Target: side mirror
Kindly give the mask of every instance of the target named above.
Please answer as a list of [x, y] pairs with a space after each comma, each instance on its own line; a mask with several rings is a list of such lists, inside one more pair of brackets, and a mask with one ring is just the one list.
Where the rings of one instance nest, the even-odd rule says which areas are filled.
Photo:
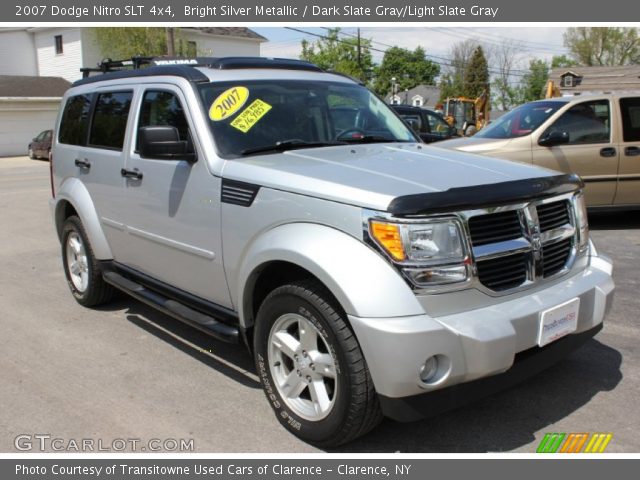
[[542, 136], [538, 141], [539, 146], [551, 147], [569, 143], [569, 136], [568, 132], [564, 131], [554, 130], [556, 131], [551, 131]]
[[179, 139], [179, 133], [176, 127], [169, 126], [149, 126], [138, 129], [138, 150], [141, 157], [145, 158], [163, 160], [185, 160], [191, 162], [196, 162], [196, 156], [188, 142]]

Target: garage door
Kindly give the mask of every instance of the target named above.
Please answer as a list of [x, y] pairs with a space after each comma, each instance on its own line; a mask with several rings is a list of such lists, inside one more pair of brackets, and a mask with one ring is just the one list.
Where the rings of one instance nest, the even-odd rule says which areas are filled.
[[0, 98], [0, 156], [11, 156], [26, 155], [29, 142], [41, 131], [54, 128], [55, 121], [60, 100], [42, 101], [26, 101], [4, 100]]

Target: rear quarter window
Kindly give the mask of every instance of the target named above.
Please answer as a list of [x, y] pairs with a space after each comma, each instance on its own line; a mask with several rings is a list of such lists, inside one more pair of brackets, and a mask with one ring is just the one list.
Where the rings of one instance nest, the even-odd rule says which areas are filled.
[[69, 97], [65, 106], [62, 117], [59, 130], [59, 142], [64, 144], [75, 145], [85, 145], [89, 121], [89, 115], [91, 104], [91, 95], [78, 95]]
[[125, 92], [108, 92], [99, 94], [95, 105], [89, 138], [89, 146], [118, 150], [122, 150], [126, 131], [127, 121], [133, 94], [130, 90]]

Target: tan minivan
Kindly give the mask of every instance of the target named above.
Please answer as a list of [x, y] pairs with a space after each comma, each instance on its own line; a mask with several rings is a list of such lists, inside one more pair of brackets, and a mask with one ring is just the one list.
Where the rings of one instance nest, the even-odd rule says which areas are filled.
[[537, 101], [524, 104], [502, 116], [472, 137], [439, 142], [437, 146], [528, 163], [566, 172], [574, 172], [580, 175], [586, 184], [586, 197], [589, 207], [640, 207], [640, 97], [628, 94], [565, 97]]

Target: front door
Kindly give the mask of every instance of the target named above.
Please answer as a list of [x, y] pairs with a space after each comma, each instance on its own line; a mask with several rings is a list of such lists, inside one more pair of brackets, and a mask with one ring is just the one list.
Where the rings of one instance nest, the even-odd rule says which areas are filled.
[[[125, 192], [127, 206], [124, 221], [128, 235], [128, 244], [119, 261], [156, 279], [187, 292], [226, 307], [232, 307], [222, 264], [220, 220], [220, 179], [209, 172], [202, 150], [199, 146], [193, 130], [194, 121], [184, 107], [186, 103], [184, 95], [177, 87], [159, 84], [145, 87], [139, 98], [131, 149], [123, 171], [126, 183]], [[197, 153], [197, 161], [141, 158], [136, 145], [138, 128], [159, 125], [175, 127], [182, 141], [186, 141], [192, 151]]]
[[549, 127], [540, 135], [540, 139], [555, 131], [568, 135], [568, 143], [551, 147], [533, 144], [533, 164], [569, 173], [578, 173], [586, 184], [585, 193], [587, 204], [591, 206], [612, 204], [616, 192], [619, 157], [618, 145], [612, 137], [612, 111], [610, 102], [607, 98], [582, 102], [574, 105], [566, 111]]

